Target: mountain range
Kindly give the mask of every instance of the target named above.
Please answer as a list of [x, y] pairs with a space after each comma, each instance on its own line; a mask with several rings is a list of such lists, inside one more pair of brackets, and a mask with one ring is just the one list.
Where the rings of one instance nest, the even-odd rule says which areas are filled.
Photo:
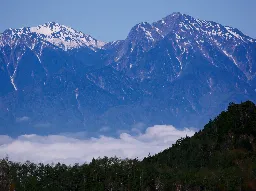
[[16, 135], [30, 133], [49, 134], [59, 132], [72, 132], [83, 131], [94, 132], [105, 131], [105, 133], [124, 131], [135, 126], [145, 127], [158, 124], [171, 124], [179, 128], [186, 127], [201, 128], [210, 118], [214, 118], [219, 112], [225, 109], [230, 102], [238, 102], [250, 99], [255, 102], [256, 96], [256, 40], [247, 36], [235, 28], [208, 21], [196, 19], [188, 15], [178, 13], [174, 13], [152, 24], [145, 22], [135, 25], [129, 33], [126, 39], [107, 43], [66, 26], [51, 22], [35, 27], [26, 27], [19, 29], [8, 29], [0, 34], [0, 134]]

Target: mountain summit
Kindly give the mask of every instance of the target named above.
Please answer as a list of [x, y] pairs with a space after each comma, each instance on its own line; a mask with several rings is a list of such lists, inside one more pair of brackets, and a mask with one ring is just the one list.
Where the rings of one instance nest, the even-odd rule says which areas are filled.
[[[48, 43], [52, 44], [66, 51], [71, 49], [85, 47], [89, 47], [93, 49], [97, 49], [102, 47], [105, 43], [101, 41], [99, 41], [95, 39], [89, 35], [86, 35], [71, 28], [63, 25], [61, 25], [55, 22], [49, 22], [42, 25], [40, 25], [36, 27], [26, 27], [19, 29], [9, 29], [5, 31], [4, 32], [1, 36], [2, 36], [2, 46], [6, 44], [11, 43], [10, 46], [11, 45], [17, 41], [22, 40], [27, 41], [28, 39], [36, 41], [37, 40], [44, 41]], [[33, 49], [35, 45], [36, 44], [32, 44], [28, 43], [28, 47], [29, 46]]]
[[50, 133], [62, 131], [79, 131], [83, 129], [96, 132], [103, 127], [109, 127], [113, 131], [119, 129], [124, 130], [138, 124], [145, 126], [160, 124], [172, 124], [178, 127], [191, 126], [199, 128], [226, 107], [230, 101], [237, 102], [247, 100], [255, 101], [256, 61], [256, 40], [245, 35], [237, 29], [209, 21], [196, 19], [188, 15], [178, 13], [174, 13], [152, 24], [145, 22], [135, 25], [129, 33], [126, 39], [114, 42], [104, 43], [71, 28], [52, 22], [36, 27], [27, 27], [20, 29], [9, 29], [0, 34], [0, 119], [1, 133], [12, 133], [16, 134], [29, 132]]

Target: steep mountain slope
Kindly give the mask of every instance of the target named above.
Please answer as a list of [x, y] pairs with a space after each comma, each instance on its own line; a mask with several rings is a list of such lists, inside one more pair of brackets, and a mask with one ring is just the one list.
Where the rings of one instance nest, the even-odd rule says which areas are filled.
[[[133, 27], [127, 38], [126, 38], [117, 52], [116, 55], [115, 65], [118, 65], [117, 69], [125, 68], [128, 69], [133, 69], [141, 64], [140, 60], [144, 55], [142, 53], [159, 46], [166, 51], [161, 53], [174, 62], [172, 65], [174, 75], [177, 77], [178, 75], [186, 65], [188, 57], [188, 54], [191, 54], [191, 50], [201, 55], [210, 63], [216, 67], [232, 72], [231, 66], [217, 57], [220, 53], [233, 63], [234, 67], [239, 68], [250, 81], [255, 75], [255, 47], [256, 40], [245, 35], [238, 30], [231, 27], [225, 27], [215, 22], [203, 21], [199, 20], [187, 15], [179, 13], [174, 13], [159, 21], [152, 24], [144, 23], [139, 24]], [[136, 77], [147, 78], [144, 71], [144, 76], [135, 75]], [[117, 46], [115, 43], [113, 47]], [[116, 44], [119, 46], [120, 43]], [[150, 70], [146, 74], [148, 74]]]
[[135, 26], [124, 41], [113, 45], [110, 60], [113, 60], [113, 51], [114, 53], [114, 62], [109, 64], [119, 71], [125, 72], [126, 74], [141, 84], [144, 91], [149, 93], [158, 104], [163, 103], [161, 110], [167, 110], [171, 116], [175, 116], [184, 123], [179, 125], [187, 125], [190, 120], [192, 125], [200, 126], [200, 123], [193, 123], [193, 118], [198, 118], [202, 114], [209, 116], [213, 116], [217, 114], [220, 108], [224, 109], [229, 100], [237, 101], [255, 98], [255, 86], [253, 82], [255, 74], [255, 60], [256, 41], [233, 28], [223, 26], [214, 22], [202, 21], [180, 13], [174, 13], [151, 25], [147, 23], [143, 23]]
[[[102, 113], [102, 111], [114, 105], [118, 102], [115, 96], [94, 84], [90, 78], [86, 74], [104, 67], [101, 57], [101, 54], [97, 52], [105, 43], [96, 40], [89, 36], [65, 26], [54, 23], [49, 23], [36, 27], [17, 29], [7, 29], [1, 36], [0, 44], [1, 88], [0, 117], [1, 133], [12, 133], [17, 134], [38, 131], [43, 133], [58, 132], [59, 127], [63, 129], [68, 128], [66, 131], [73, 131], [74, 127], [82, 129], [87, 120]], [[87, 107], [82, 107], [84, 102]], [[111, 73], [111, 67], [108, 72]], [[126, 84], [123, 84], [124, 89]], [[89, 113], [86, 117], [86, 113]]]
[[178, 127], [191, 126], [200, 127], [209, 119], [225, 108], [230, 101], [255, 100], [255, 88], [256, 40], [231, 27], [226, 27], [214, 22], [204, 21], [179, 13], [174, 13], [152, 24], [144, 22], [133, 27], [125, 40], [106, 43], [102, 42], [69, 27], [52, 22], [36, 27], [27, 27], [20, 29], [9, 29], [0, 34], [0, 132], [17, 134], [33, 132], [48, 133], [63, 131], [97, 131], [103, 126], [107, 126], [114, 131], [118, 129], [126, 129], [137, 123], [142, 123], [146, 125], [165, 124], [172, 124]]
[[[19, 87], [15, 84], [24, 79], [17, 77], [18, 73], [24, 74], [23, 71], [19, 72], [21, 70], [23, 63], [29, 61], [31, 65], [26, 64], [27, 72], [31, 72], [29, 75], [37, 76], [38, 75], [42, 78], [52, 73], [58, 72], [58, 69], [63, 68], [65, 62], [69, 64], [71, 68], [77, 68], [71, 65], [72, 61], [68, 59], [67, 50], [81, 49], [88, 49], [83, 56], [83, 64], [90, 60], [87, 55], [91, 54], [104, 45], [104, 42], [98, 41], [90, 36], [86, 35], [71, 28], [52, 22], [41, 25], [37, 27], [27, 27], [19, 29], [9, 29], [0, 35], [0, 48], [1, 52], [0, 56], [2, 64], [2, 69], [8, 73], [13, 89], [17, 91]], [[69, 59], [75, 60], [74, 55]], [[41, 70], [41, 77], [40, 75], [40, 69]], [[53, 64], [52, 62], [58, 62]]]

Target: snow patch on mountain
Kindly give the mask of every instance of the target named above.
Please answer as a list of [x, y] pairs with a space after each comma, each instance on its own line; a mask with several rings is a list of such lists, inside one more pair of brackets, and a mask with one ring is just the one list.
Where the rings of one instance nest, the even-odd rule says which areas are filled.
[[[5, 44], [9, 44], [13, 45], [14, 40], [18, 41], [21, 38], [25, 39], [30, 37], [34, 37], [34, 35], [36, 35], [36, 39], [39, 39], [52, 44], [66, 51], [71, 49], [84, 47], [88, 47], [94, 50], [99, 49], [101, 49], [106, 43], [95, 39], [89, 35], [87, 35], [81, 32], [79, 32], [69, 27], [53, 22], [49, 22], [42, 25], [40, 25], [36, 27], [26, 27], [18, 29], [9, 29], [4, 32], [5, 36], [10, 37], [8, 43], [3, 43], [2, 41], [2, 45]], [[35, 46], [35, 44], [30, 44], [30, 48]], [[5, 39], [9, 39], [7, 38], [5, 37]]]
[[69, 27], [55, 23], [47, 23], [43, 25], [39, 25], [38, 27], [32, 27], [31, 26], [30, 31], [36, 33], [47, 41], [55, 45], [64, 49], [65, 50], [86, 46], [94, 48], [100, 48], [105, 45], [105, 43], [97, 40], [88, 35], [86, 35], [81, 32], [76, 31], [73, 29]]

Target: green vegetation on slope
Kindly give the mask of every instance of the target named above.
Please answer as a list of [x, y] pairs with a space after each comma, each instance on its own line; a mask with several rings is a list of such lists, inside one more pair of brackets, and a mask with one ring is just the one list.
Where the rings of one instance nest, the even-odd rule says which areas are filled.
[[89, 164], [71, 166], [67, 166], [62, 164], [51, 165], [35, 164], [28, 162], [24, 164], [10, 162], [6, 159], [1, 161], [0, 166], [0, 190], [3, 191], [15, 188], [16, 191], [59, 191], [72, 190], [76, 191], [85, 190], [92, 191], [109, 190], [128, 191], [132, 190], [137, 191], [146, 190], [150, 191], [157, 190], [228, 190], [256, 190], [256, 107], [253, 102], [248, 101], [240, 104], [231, 103], [226, 111], [223, 111], [219, 116], [212, 120], [200, 131], [191, 138], [187, 137], [179, 139], [172, 147], [154, 156], [150, 156], [141, 161], [134, 159], [121, 160], [117, 158], [109, 158], [95, 159]]

